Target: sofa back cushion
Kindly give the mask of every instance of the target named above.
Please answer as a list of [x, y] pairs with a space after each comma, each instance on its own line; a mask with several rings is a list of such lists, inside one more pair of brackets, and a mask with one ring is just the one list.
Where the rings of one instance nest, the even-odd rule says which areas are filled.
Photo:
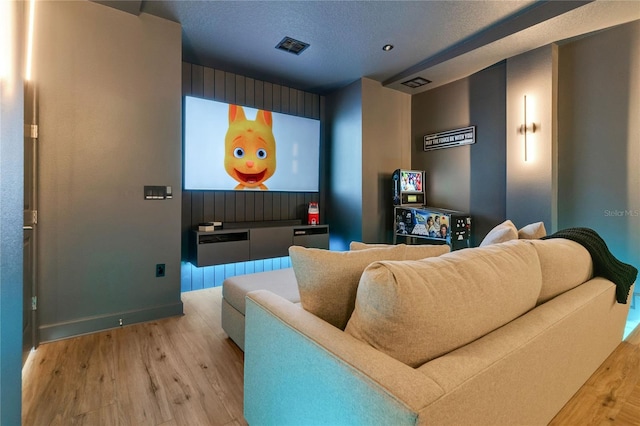
[[529, 241], [536, 249], [540, 262], [542, 274], [542, 284], [537, 304], [543, 303], [587, 281], [593, 277], [593, 263], [588, 250], [578, 243], [570, 240], [558, 238], [544, 240], [533, 240]]
[[481, 248], [465, 249], [433, 258], [416, 261], [387, 261], [375, 262], [364, 271], [358, 287], [355, 308], [346, 328], [346, 332], [412, 367], [417, 367], [430, 360], [464, 345], [498, 328], [533, 308], [539, 294], [542, 280], [539, 261], [534, 247], [522, 241], [513, 241]]
[[[437, 256], [447, 253], [451, 251], [450, 246], [446, 244], [437, 245], [423, 244], [408, 245], [402, 244], [397, 244], [401, 246], [405, 246], [405, 260], [417, 260], [423, 258]], [[392, 245], [380, 243], [367, 243], [352, 241], [349, 246], [349, 250], [353, 251], [374, 248], [386, 248], [393, 247], [396, 245]]]
[[355, 241], [351, 241], [349, 246], [349, 250], [360, 250], [370, 248], [382, 248], [389, 247], [390, 245], [382, 243], [367, 243]]
[[375, 247], [352, 251], [341, 252], [295, 246], [289, 248], [291, 263], [298, 285], [301, 303], [303, 308], [340, 329], [344, 329], [353, 311], [358, 284], [363, 270], [371, 263], [378, 260], [389, 260], [420, 259], [432, 256], [436, 256], [449, 251], [448, 246], [429, 245], [411, 246], [401, 244], [382, 247]]

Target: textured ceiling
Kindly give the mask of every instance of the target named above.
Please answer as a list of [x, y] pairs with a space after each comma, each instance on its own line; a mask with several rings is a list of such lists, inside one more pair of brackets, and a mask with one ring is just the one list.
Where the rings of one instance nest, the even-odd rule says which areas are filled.
[[[640, 2], [636, 1], [452, 1], [151, 1], [128, 2], [137, 4], [140, 11], [182, 23], [183, 60], [317, 93], [327, 93], [363, 77], [382, 82], [385, 86], [411, 93], [417, 93], [466, 76], [502, 60], [537, 47], [640, 18]], [[276, 44], [286, 35], [310, 44], [309, 48], [298, 56], [275, 49]], [[400, 84], [416, 75], [433, 81], [420, 89], [410, 89]], [[393, 50], [384, 53], [382, 46], [387, 43], [395, 45]]]

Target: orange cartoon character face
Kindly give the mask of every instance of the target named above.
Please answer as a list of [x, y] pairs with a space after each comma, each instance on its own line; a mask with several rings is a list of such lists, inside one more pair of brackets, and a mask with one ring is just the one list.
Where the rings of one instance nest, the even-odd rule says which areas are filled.
[[272, 114], [268, 111], [259, 110], [255, 120], [247, 120], [243, 108], [236, 105], [229, 105], [229, 126], [225, 138], [225, 169], [232, 178], [240, 183], [234, 189], [256, 188], [267, 190], [264, 182], [274, 174], [276, 169], [276, 145], [272, 130]]

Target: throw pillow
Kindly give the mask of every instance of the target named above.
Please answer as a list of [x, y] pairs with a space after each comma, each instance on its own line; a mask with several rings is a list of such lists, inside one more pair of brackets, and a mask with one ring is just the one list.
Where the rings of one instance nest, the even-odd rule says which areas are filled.
[[546, 230], [543, 222], [538, 222], [527, 225], [518, 230], [518, 239], [539, 239], [546, 236]]
[[382, 261], [371, 264], [363, 273], [358, 288], [355, 308], [346, 328], [345, 332], [412, 367], [417, 367], [433, 359], [467, 344], [506, 324], [534, 307], [541, 287], [542, 275], [536, 249], [525, 241], [511, 241], [504, 244], [457, 251], [437, 257], [415, 261]]
[[386, 248], [373, 248], [362, 250], [340, 252], [296, 246], [289, 247], [289, 254], [300, 292], [300, 300], [303, 308], [329, 323], [343, 330], [353, 310], [358, 283], [363, 270], [374, 261], [384, 259], [402, 260], [404, 253], [405, 246], [397, 245]]
[[358, 284], [363, 271], [372, 262], [380, 260], [391, 260], [420, 259], [432, 256], [437, 256], [449, 251], [449, 246], [428, 245], [412, 246], [402, 244], [340, 252], [294, 246], [289, 248], [291, 263], [297, 281], [300, 294], [300, 300], [303, 308], [329, 323], [343, 330], [353, 311]]
[[511, 220], [505, 220], [504, 222], [498, 225], [491, 230], [485, 237], [480, 244], [480, 247], [486, 246], [492, 244], [500, 243], [512, 240], [518, 239], [518, 231], [517, 229]]

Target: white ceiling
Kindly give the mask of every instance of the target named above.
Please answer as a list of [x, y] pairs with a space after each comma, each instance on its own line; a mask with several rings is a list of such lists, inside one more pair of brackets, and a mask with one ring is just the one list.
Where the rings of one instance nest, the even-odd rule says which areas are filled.
[[[640, 19], [640, 1], [534, 1], [530, 0], [514, 1], [403, 1], [179, 1], [150, 0], [146, 1], [106, 1], [100, 2], [133, 13], [132, 9], [182, 23], [183, 60], [316, 93], [324, 94], [364, 77], [382, 82], [385, 86], [411, 93], [418, 93], [464, 77], [505, 59], [538, 47], [630, 21]], [[310, 44], [308, 48], [298, 56], [275, 49], [276, 44], [286, 35]], [[419, 89], [410, 89], [400, 83], [416, 76], [425, 78], [433, 82]], [[395, 45], [393, 50], [384, 53], [382, 46], [387, 43]]]

